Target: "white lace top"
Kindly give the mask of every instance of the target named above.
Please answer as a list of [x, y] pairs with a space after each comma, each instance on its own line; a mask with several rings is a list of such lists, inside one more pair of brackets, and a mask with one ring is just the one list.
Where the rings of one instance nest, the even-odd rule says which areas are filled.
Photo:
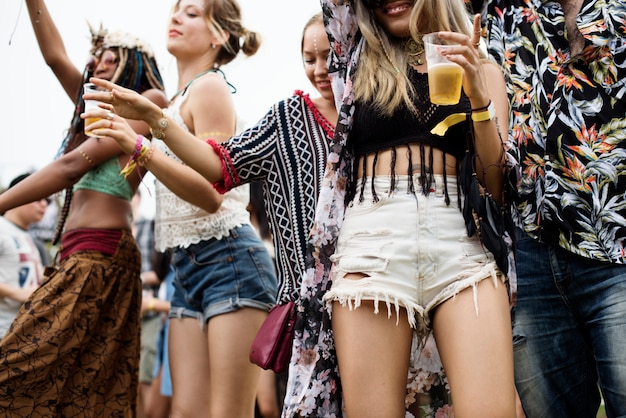
[[[213, 238], [219, 239], [227, 235], [231, 229], [251, 222], [247, 208], [249, 201], [249, 187], [245, 185], [234, 189], [225, 194], [223, 202], [218, 211], [211, 214], [183, 200], [177, 196], [157, 180], [156, 184], [155, 247], [158, 251], [164, 251], [169, 248], [178, 247], [185, 247]], [[180, 108], [191, 89], [187, 89], [165, 112], [169, 118], [187, 130], [189, 130], [180, 113]], [[157, 141], [157, 148], [178, 162], [182, 162], [167, 146], [163, 141]]]

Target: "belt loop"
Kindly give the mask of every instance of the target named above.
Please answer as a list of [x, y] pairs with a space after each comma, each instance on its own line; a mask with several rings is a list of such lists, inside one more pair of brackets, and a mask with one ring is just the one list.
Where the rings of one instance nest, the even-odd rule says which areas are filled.
[[442, 175], [434, 175], [435, 189], [435, 196], [440, 197], [444, 195], [444, 180]]
[[420, 173], [415, 173], [415, 172], [411, 174], [412, 180], [414, 185], [418, 185], [420, 187], [422, 186], [422, 182], [421, 175]]

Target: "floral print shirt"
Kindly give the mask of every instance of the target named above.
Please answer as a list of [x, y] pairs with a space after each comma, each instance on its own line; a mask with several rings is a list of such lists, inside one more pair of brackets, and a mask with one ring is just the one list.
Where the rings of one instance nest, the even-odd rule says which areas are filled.
[[489, 33], [488, 45], [490, 54], [505, 70], [510, 101], [512, 107], [509, 138], [516, 146], [510, 148], [522, 167], [518, 187], [516, 223], [532, 237], [590, 259], [619, 263], [625, 263], [624, 242], [626, 235], [626, 65], [626, 3], [622, 0], [584, 0], [576, 19], [577, 26], [584, 39], [584, 49], [578, 55], [571, 56], [566, 30], [564, 11], [558, 1], [532, 0], [492, 0], [486, 10]]
[[[302, 281], [291, 363], [283, 412], [283, 417], [342, 417], [341, 385], [338, 371], [329, 311], [322, 298], [331, 285], [329, 274], [331, 266], [330, 256], [334, 253], [335, 242], [343, 221], [346, 187], [353, 157], [345, 146], [352, 123], [354, 111], [354, 97], [351, 83], [362, 46], [362, 41], [353, 7], [349, 0], [321, 0], [326, 29], [331, 45], [329, 69], [339, 113], [338, 121], [328, 157], [307, 253], [307, 267]], [[406, 417], [433, 417], [444, 418], [452, 415], [449, 399], [449, 389], [432, 334], [421, 351], [417, 349], [418, 338], [415, 334], [409, 374], [407, 378]], [[430, 401], [421, 402], [425, 397]], [[429, 395], [422, 397], [423, 392]]]

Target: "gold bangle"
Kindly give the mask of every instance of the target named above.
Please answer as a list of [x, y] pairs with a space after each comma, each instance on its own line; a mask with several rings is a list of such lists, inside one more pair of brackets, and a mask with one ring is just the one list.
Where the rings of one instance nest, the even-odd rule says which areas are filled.
[[485, 110], [480, 110], [476, 111], [472, 110], [471, 116], [472, 122], [478, 122], [489, 121], [493, 119], [496, 115], [495, 106], [491, 100]]
[[168, 125], [168, 120], [167, 116], [163, 110], [162, 111], [162, 116], [157, 123], [157, 127], [155, 128], [150, 127], [150, 131], [153, 137], [157, 139], [162, 140], [165, 138], [165, 132], [163, 132], [167, 129]]
[[148, 302], [148, 310], [152, 312], [155, 310], [156, 300], [154, 297]]

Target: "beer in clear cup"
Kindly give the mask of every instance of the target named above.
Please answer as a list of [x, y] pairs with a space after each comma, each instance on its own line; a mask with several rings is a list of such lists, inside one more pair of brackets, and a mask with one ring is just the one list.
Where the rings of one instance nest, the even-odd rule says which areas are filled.
[[[85, 83], [83, 86], [83, 94], [88, 93], [94, 93], [100, 91], [96, 85], [92, 83]], [[85, 106], [85, 112], [93, 109], [97, 109], [99, 101], [93, 100], [84, 100]], [[84, 119], [84, 126], [86, 127], [91, 124], [101, 119], [102, 118], [90, 118], [92, 117]], [[85, 134], [88, 136], [97, 136], [93, 132], [85, 130]]]
[[432, 33], [423, 36], [427, 64], [429, 91], [429, 96], [432, 103], [439, 105], [453, 105], [458, 103], [460, 99], [463, 75], [463, 70], [461, 66], [448, 60], [446, 57], [441, 54], [441, 51], [453, 46], [446, 41], [440, 38], [437, 33]]

